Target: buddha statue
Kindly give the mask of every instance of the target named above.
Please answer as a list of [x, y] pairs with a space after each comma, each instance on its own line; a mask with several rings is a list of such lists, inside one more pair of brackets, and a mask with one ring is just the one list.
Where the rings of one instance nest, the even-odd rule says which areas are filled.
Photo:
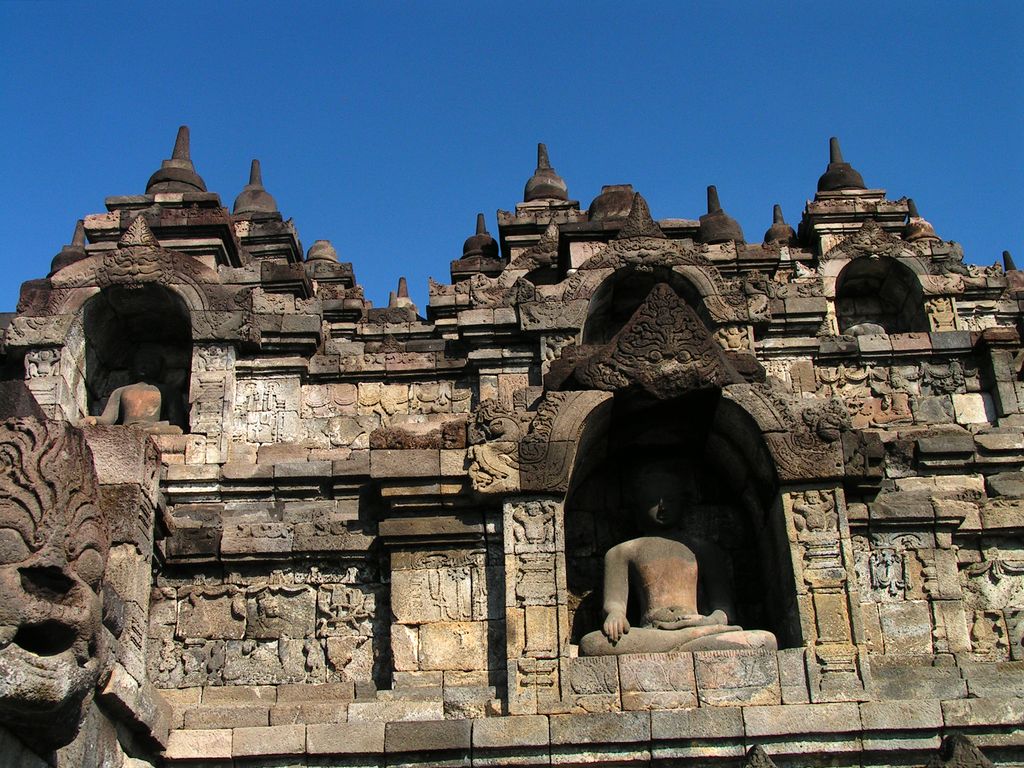
[[[746, 630], [731, 623], [733, 615], [730, 571], [725, 553], [712, 544], [681, 532], [679, 526], [688, 498], [679, 474], [663, 462], [647, 463], [631, 475], [628, 491], [644, 535], [613, 546], [606, 554], [604, 564], [604, 622], [602, 628], [581, 638], [579, 653], [586, 656], [683, 651], [752, 649], [777, 649], [775, 635], [764, 630]], [[631, 593], [639, 604], [640, 626], [631, 626], [627, 618], [627, 604]]]
[[87, 426], [118, 424], [142, 429], [149, 432], [164, 434], [181, 434], [181, 428], [161, 419], [165, 406], [164, 388], [160, 380], [163, 364], [162, 357], [158, 351], [142, 348], [136, 351], [132, 359], [132, 376], [134, 383], [116, 388], [110, 395], [101, 416], [85, 416], [79, 424]]

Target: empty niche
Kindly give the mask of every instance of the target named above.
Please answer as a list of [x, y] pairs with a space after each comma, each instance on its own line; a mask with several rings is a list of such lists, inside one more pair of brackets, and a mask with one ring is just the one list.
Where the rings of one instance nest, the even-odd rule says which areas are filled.
[[924, 332], [928, 330], [928, 323], [923, 304], [923, 295], [919, 279], [907, 266], [892, 258], [859, 258], [847, 265], [838, 276], [836, 287], [836, 307], [840, 334]]

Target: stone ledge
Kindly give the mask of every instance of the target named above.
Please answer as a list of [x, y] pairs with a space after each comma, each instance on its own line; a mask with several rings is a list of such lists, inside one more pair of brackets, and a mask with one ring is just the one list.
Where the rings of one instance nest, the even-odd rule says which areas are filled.
[[311, 755], [332, 754], [382, 754], [385, 749], [385, 722], [351, 722], [350, 723], [312, 724], [306, 726], [306, 752]]
[[651, 715], [647, 712], [623, 712], [615, 713], [552, 715], [550, 719], [551, 745], [608, 744], [639, 742], [649, 742], [651, 737]]
[[550, 737], [548, 717], [541, 715], [527, 715], [477, 719], [473, 721], [472, 736], [472, 747], [477, 748], [546, 747], [550, 744]]
[[[218, 760], [243, 757], [403, 754], [411, 761], [414, 755], [439, 754], [443, 761], [481, 758], [481, 765], [514, 764], [518, 759], [546, 763], [549, 746], [553, 762], [618, 760], [673, 759], [725, 759], [741, 757], [748, 745], [757, 742], [771, 755], [809, 754], [817, 751], [846, 752], [866, 750], [897, 753], [934, 750], [944, 729], [967, 729], [973, 734], [991, 737], [991, 744], [1020, 744], [1024, 719], [1024, 698], [994, 698], [990, 699], [874, 701], [870, 702], [698, 708], [644, 712], [512, 716], [458, 720], [355, 722], [172, 730], [164, 756], [169, 761]], [[245, 705], [217, 709], [248, 709]]]
[[670, 711], [651, 711], [651, 736], [654, 741], [664, 740], [699, 739], [715, 740], [721, 738], [743, 737], [745, 733], [742, 710], [738, 708], [703, 707], [694, 709]]
[[865, 702], [860, 704], [860, 717], [864, 731], [902, 731], [920, 729], [940, 729], [943, 724], [943, 716], [939, 701], [934, 699], [914, 699]]
[[418, 721], [390, 722], [385, 725], [385, 736], [384, 751], [388, 753], [409, 752], [428, 752], [458, 750], [469, 750], [471, 746], [472, 720], [442, 720], [440, 721]]
[[306, 727], [302, 725], [281, 725], [262, 727], [245, 727], [233, 729], [232, 736], [231, 757], [259, 757], [301, 755], [305, 753], [306, 739]]
[[859, 708], [856, 703], [828, 703], [824, 704], [802, 704], [746, 707], [742, 710], [746, 737], [752, 737], [848, 733], [861, 731], [861, 721]]
[[947, 728], [955, 728], [985, 726], [1020, 726], [1024, 721], [1024, 698], [963, 699], [940, 702], [944, 722]]
[[229, 759], [232, 755], [232, 729], [215, 729], [213, 730], [177, 730], [170, 733], [167, 747], [163, 754], [165, 758], [171, 760]]

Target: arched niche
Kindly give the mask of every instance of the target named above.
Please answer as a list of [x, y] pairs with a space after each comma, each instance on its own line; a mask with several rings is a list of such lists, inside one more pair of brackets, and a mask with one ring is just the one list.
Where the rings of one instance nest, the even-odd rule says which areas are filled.
[[686, 303], [695, 310], [703, 323], [710, 328], [714, 327], [701, 295], [694, 285], [682, 275], [668, 267], [661, 266], [643, 270], [622, 269], [608, 277], [595, 291], [590, 300], [587, 317], [584, 325], [582, 343], [597, 345], [607, 343], [627, 322], [657, 284], [665, 283]]
[[852, 260], [838, 275], [836, 286], [836, 309], [840, 333], [848, 333], [868, 323], [880, 326], [886, 333], [927, 332], [929, 328], [924, 308], [921, 282], [912, 270], [895, 259], [886, 257], [863, 257]]
[[[610, 547], [641, 535], [628, 495], [629, 475], [645, 462], [665, 462], [678, 472], [686, 489], [687, 502], [681, 526], [685, 536], [698, 537], [720, 549], [732, 572], [732, 591], [736, 614], [731, 620], [747, 629], [764, 629], [775, 633], [781, 647], [799, 646], [802, 642], [796, 592], [775, 465], [754, 419], [734, 402], [722, 397], [719, 389], [708, 389], [665, 401], [617, 393], [606, 421], [605, 452], [583, 463], [578, 456], [565, 506], [566, 573], [571, 644], [576, 644], [585, 633], [601, 627], [603, 558]], [[631, 596], [630, 607], [635, 610], [638, 601]], [[629, 615], [631, 622], [638, 622], [639, 616]]]
[[138, 354], [159, 359], [160, 367], [156, 383], [161, 389], [162, 399], [161, 418], [188, 432], [188, 384], [191, 367], [192, 337], [189, 311], [183, 299], [171, 289], [156, 283], [148, 283], [141, 286], [110, 286], [88, 299], [83, 308], [83, 327], [85, 339], [85, 374], [88, 414], [100, 415], [111, 393], [118, 387], [134, 383], [133, 367]]

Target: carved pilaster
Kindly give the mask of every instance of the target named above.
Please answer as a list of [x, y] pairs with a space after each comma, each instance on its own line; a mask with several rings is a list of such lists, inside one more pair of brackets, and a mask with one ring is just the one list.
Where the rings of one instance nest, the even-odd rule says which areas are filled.
[[506, 584], [506, 610], [509, 701], [510, 713], [536, 712], [543, 702], [560, 699], [559, 658], [568, 655], [568, 622], [564, 543], [564, 509], [561, 500], [549, 497], [530, 496], [508, 499], [503, 506], [503, 520]]
[[842, 488], [791, 489], [783, 494], [787, 528], [791, 549], [804, 640], [812, 650], [810, 667], [811, 695], [814, 701], [848, 700], [864, 697], [866, 664], [865, 634], [859, 614], [854, 609], [859, 603], [854, 574], [853, 547]]

